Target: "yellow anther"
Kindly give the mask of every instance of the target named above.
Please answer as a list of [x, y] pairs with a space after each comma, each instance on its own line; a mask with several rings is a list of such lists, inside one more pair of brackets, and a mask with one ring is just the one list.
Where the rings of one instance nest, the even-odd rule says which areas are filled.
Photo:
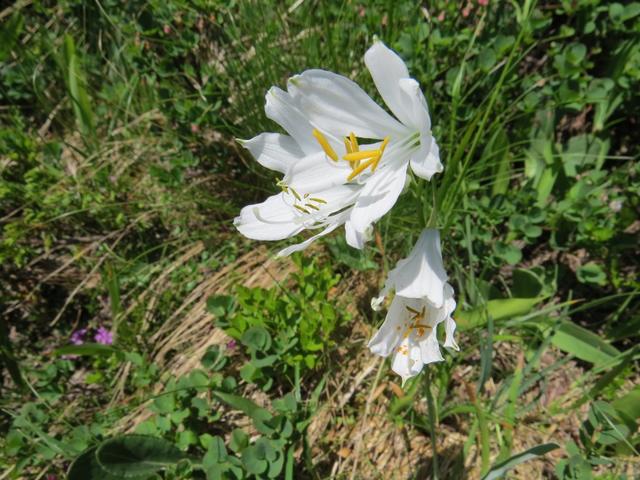
[[324, 200], [320, 198], [312, 197], [310, 197], [309, 200], [318, 203], [325, 204], [328, 203]]
[[291, 191], [295, 198], [299, 201], [303, 200], [293, 187], [288, 187]]
[[388, 136], [386, 137], [385, 137], [379, 149], [380, 153], [376, 160], [372, 166], [372, 172], [376, 172], [375, 171], [387, 145], [389, 143], [390, 137]]
[[319, 211], [319, 208], [316, 206], [310, 203], [305, 203], [305, 207], [308, 207], [314, 209], [314, 210]]
[[353, 152], [357, 152], [359, 151], [359, 147], [357, 139], [353, 131], [350, 134], [350, 141], [352, 149]]
[[326, 154], [334, 161], [338, 162], [338, 156], [327, 140], [325, 136], [318, 130], [314, 129], [312, 133]]
[[351, 173], [347, 178], [347, 181], [350, 181], [375, 162], [377, 158], [373, 158], [357, 166]]
[[417, 310], [416, 310], [409, 306], [405, 306], [406, 310], [413, 314], [418, 315], [420, 312]]
[[348, 154], [353, 152], [352, 145], [349, 139], [347, 138], [344, 139], [345, 148]]
[[310, 211], [298, 205], [294, 204], [293, 206], [298, 210], [303, 213], [310, 214]]
[[352, 162], [353, 161], [362, 160], [370, 158], [375, 157], [381, 154], [381, 150], [369, 150], [365, 151], [359, 151], [346, 154], [343, 158], [348, 161]]

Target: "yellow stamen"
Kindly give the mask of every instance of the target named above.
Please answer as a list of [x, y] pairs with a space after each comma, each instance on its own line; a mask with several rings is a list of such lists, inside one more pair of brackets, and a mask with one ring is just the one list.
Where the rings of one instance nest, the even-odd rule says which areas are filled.
[[302, 199], [298, 193], [297, 193], [293, 187], [288, 187], [291, 191], [295, 197], [298, 201], [301, 201]]
[[345, 138], [344, 140], [345, 148], [348, 154], [353, 152], [351, 141], [350, 143], [349, 139]]
[[352, 148], [352, 149], [354, 152], [358, 152], [359, 151], [359, 147], [357, 139], [354, 133], [352, 131], [350, 134], [350, 140]]
[[319, 208], [318, 207], [314, 205], [309, 203], [305, 203], [305, 207], [308, 207], [314, 209], [314, 210], [319, 211]]
[[310, 214], [310, 212], [306, 209], [298, 205], [294, 204], [294, 208], [295, 208], [303, 213]]
[[324, 200], [320, 198], [312, 197], [310, 197], [309, 200], [314, 202], [319, 203], [325, 204], [328, 203]]
[[359, 151], [346, 154], [343, 158], [348, 161], [355, 161], [370, 158], [377, 156], [381, 154], [381, 150], [370, 150], [366, 151]]
[[376, 172], [375, 171], [387, 145], [389, 143], [390, 137], [388, 136], [384, 138], [384, 139], [379, 150], [380, 152], [379, 157], [378, 155], [377, 159], [372, 166], [372, 172]]
[[350, 181], [375, 162], [375, 158], [373, 158], [363, 163], [355, 168], [347, 178], [347, 181]]
[[413, 327], [410, 328], [415, 328], [428, 329], [432, 329], [432, 327], [428, 325], [420, 324], [417, 323], [411, 326]]
[[334, 161], [338, 162], [338, 156], [327, 140], [325, 136], [318, 130], [314, 129], [312, 133], [326, 154]]
[[420, 312], [417, 310], [416, 310], [409, 306], [405, 306], [406, 310], [407, 310], [412, 313], [416, 315], [418, 315]]

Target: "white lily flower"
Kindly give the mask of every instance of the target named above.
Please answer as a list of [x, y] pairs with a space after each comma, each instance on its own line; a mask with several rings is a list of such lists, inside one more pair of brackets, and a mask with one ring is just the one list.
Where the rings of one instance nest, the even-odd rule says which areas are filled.
[[440, 350], [436, 331], [439, 324], [444, 322], [445, 330], [445, 347], [459, 350], [454, 338], [456, 325], [452, 315], [456, 305], [453, 287], [449, 284], [442, 263], [439, 233], [436, 229], [425, 229], [408, 257], [399, 261], [395, 269], [390, 272], [380, 296], [372, 301], [372, 306], [377, 309], [391, 289], [395, 289], [395, 295], [383, 324], [368, 345], [373, 353], [385, 357], [393, 354], [392, 370], [401, 375], [404, 381], [420, 372], [425, 364], [443, 360]]
[[291, 237], [306, 229], [322, 229], [319, 233], [301, 243], [282, 250], [278, 255], [285, 255], [304, 248], [317, 238], [345, 224], [347, 243], [356, 248], [362, 248], [370, 236], [372, 224], [391, 209], [406, 184], [409, 164], [416, 175], [429, 180], [434, 173], [442, 171], [437, 145], [431, 134], [427, 104], [417, 82], [409, 76], [407, 68], [398, 55], [378, 41], [365, 53], [365, 62], [381, 95], [396, 119], [378, 105], [356, 84], [344, 76], [321, 70], [309, 70], [290, 79], [287, 92], [274, 87], [268, 92], [265, 109], [267, 116], [281, 125], [289, 135], [265, 133], [242, 143], [263, 166], [283, 173], [284, 177], [278, 184], [283, 191], [260, 204], [244, 207], [234, 224], [244, 236], [260, 240], [278, 240]]
[[371, 305], [374, 310], [378, 310], [389, 292], [394, 289], [397, 295], [410, 298], [425, 298], [436, 307], [442, 306], [444, 299], [444, 286], [447, 280], [447, 275], [444, 269], [440, 243], [440, 235], [437, 229], [429, 228], [423, 230], [408, 257], [398, 261], [396, 267], [388, 273], [384, 286], [378, 297], [372, 299]]
[[267, 116], [281, 125], [290, 134], [264, 133], [242, 143], [263, 166], [284, 174], [283, 178], [277, 184], [281, 191], [261, 203], [244, 207], [234, 222], [239, 231], [248, 238], [259, 240], [279, 240], [291, 237], [307, 229], [322, 229], [319, 233], [298, 244], [283, 249], [278, 255], [283, 256], [305, 248], [317, 238], [329, 233], [346, 222], [355, 204], [355, 200], [362, 186], [344, 182], [351, 170], [347, 162], [336, 162], [325, 153], [325, 148], [314, 136], [315, 130], [294, 103], [290, 94], [274, 86], [267, 94], [265, 109]]
[[[349, 219], [345, 225], [348, 243], [357, 248], [362, 248], [367, 238], [366, 233], [372, 224], [388, 212], [395, 203], [405, 184], [408, 165], [417, 176], [428, 180], [443, 169], [439, 156], [439, 149], [431, 133], [431, 123], [427, 104], [417, 81], [410, 77], [406, 66], [400, 57], [381, 42], [376, 42], [365, 54], [365, 63], [381, 96], [394, 116], [389, 114], [369, 97], [356, 83], [345, 77], [323, 70], [309, 70], [289, 80], [288, 91], [310, 123], [322, 133], [334, 148], [344, 143], [347, 151], [341, 158], [352, 163], [352, 171], [347, 180], [365, 185], [358, 196]], [[378, 142], [364, 146], [364, 150], [358, 150], [357, 138], [378, 140]]]

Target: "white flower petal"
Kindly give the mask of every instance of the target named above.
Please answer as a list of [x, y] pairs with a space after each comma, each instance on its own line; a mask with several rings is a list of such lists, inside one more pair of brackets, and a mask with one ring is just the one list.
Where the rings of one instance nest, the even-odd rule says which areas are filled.
[[282, 194], [277, 194], [270, 197], [261, 204], [248, 205], [242, 209], [239, 216], [234, 219], [234, 224], [241, 234], [249, 238], [257, 240], [279, 240], [293, 236], [303, 230], [303, 226], [299, 223], [295, 222], [295, 215], [292, 211], [292, 208], [285, 202]]
[[420, 357], [424, 365], [435, 362], [443, 361], [444, 359], [442, 356], [439, 346], [436, 334], [435, 327], [432, 332], [426, 339], [419, 342], [420, 353]]
[[391, 354], [401, 338], [401, 336], [404, 332], [403, 328], [404, 324], [409, 318], [409, 314], [405, 307], [406, 303], [401, 297], [396, 296], [392, 302], [384, 322], [380, 328], [369, 342], [368, 347], [372, 353], [385, 357]]
[[266, 94], [265, 112], [267, 117], [276, 122], [286, 131], [290, 134], [303, 151], [308, 155], [320, 151], [321, 148], [315, 139], [312, 134], [313, 128], [307, 119], [299, 109], [289, 94], [278, 87], [272, 87]]
[[284, 173], [293, 165], [306, 155], [292, 137], [276, 133], [263, 133], [249, 140], [240, 140], [241, 145], [248, 150], [260, 164], [269, 169]]
[[399, 81], [402, 79], [410, 78], [408, 70], [405, 64], [398, 55], [381, 42], [378, 41], [366, 51], [364, 58], [365, 63], [379, 92], [386, 104], [396, 117], [403, 123], [409, 125], [412, 121], [413, 108], [406, 103], [406, 97], [399, 87]]
[[398, 262], [396, 267], [388, 274], [388, 282], [395, 287], [396, 295], [413, 298], [426, 298], [436, 307], [442, 307], [444, 300], [444, 285], [447, 279], [442, 260], [439, 231], [435, 229], [424, 229], [408, 257]]
[[454, 299], [454, 291], [452, 286], [447, 283], [444, 290], [445, 296], [445, 304], [444, 309], [446, 313], [445, 324], [445, 341], [444, 346], [459, 351], [459, 347], [456, 342], [454, 336], [456, 325], [455, 321], [451, 316], [456, 307], [456, 303]]
[[417, 81], [411, 78], [400, 79], [398, 84], [405, 107], [406, 114], [410, 119], [404, 123], [423, 134], [429, 133], [431, 128], [431, 123], [426, 100]]
[[403, 380], [403, 384], [410, 378], [415, 376], [420, 373], [424, 365], [421, 356], [421, 349], [419, 345], [413, 344], [406, 338], [400, 345], [401, 351], [394, 354], [391, 367], [394, 372], [401, 376]]
[[[346, 179], [351, 171], [348, 162], [344, 161], [335, 162], [327, 157], [323, 152], [318, 152], [302, 159], [292, 164], [285, 174], [284, 183], [293, 187], [302, 194], [307, 193], [313, 193], [328, 189], [340, 185], [345, 185]], [[359, 188], [357, 185], [349, 184], [352, 188]]]
[[391, 164], [380, 168], [369, 177], [358, 197], [350, 218], [350, 226], [356, 233], [357, 244], [349, 244], [357, 248], [364, 248], [365, 233], [372, 225], [389, 211], [396, 202], [405, 185], [407, 164], [403, 163], [399, 166]]
[[407, 134], [407, 128], [396, 120], [370, 98], [356, 83], [345, 77], [328, 71], [314, 69], [306, 71], [290, 79], [288, 86], [288, 90], [298, 106], [304, 113], [312, 124], [322, 131], [327, 132], [337, 138], [342, 138], [352, 132], [360, 138], [382, 139], [389, 135], [398, 139]]
[[326, 235], [330, 233], [344, 223], [344, 219], [341, 223], [338, 219], [335, 223], [331, 224], [319, 233], [297, 244], [289, 246], [282, 250], [278, 252], [277, 257], [284, 257], [289, 255], [292, 253], [306, 249], [312, 243], [319, 238]]
[[416, 175], [429, 181], [433, 175], [443, 171], [443, 166], [440, 160], [439, 148], [434, 138], [432, 137], [421, 140], [421, 148], [411, 157], [411, 169]]

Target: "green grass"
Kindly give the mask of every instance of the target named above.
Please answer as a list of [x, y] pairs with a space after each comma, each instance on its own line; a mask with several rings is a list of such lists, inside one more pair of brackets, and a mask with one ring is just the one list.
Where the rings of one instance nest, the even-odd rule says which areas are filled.
[[[462, 7], [455, 2], [350, 2], [94, 1], [67, 0], [60, 2], [18, 2], [0, 11], [0, 305], [3, 315], [0, 331], [0, 464], [3, 478], [61, 478], [75, 458], [78, 478], [123, 449], [142, 449], [159, 457], [137, 472], [149, 476], [166, 460], [161, 478], [384, 478], [392, 470], [401, 478], [479, 478], [491, 469], [512, 468], [506, 478], [635, 478], [638, 462], [638, 261], [639, 153], [637, 134], [640, 82], [640, 4], [600, 2], [493, 2]], [[231, 221], [241, 208], [275, 191], [274, 176], [254, 162], [234, 140], [278, 129], [263, 113], [265, 90], [308, 68], [324, 68], [353, 78], [379, 101], [361, 57], [377, 36], [401, 55], [426, 94], [445, 169], [429, 183], [414, 177], [394, 209], [375, 226], [378, 239], [360, 253], [345, 245], [341, 230], [292, 262], [269, 259], [281, 243], [262, 250], [236, 233]], [[368, 307], [387, 270], [408, 253], [423, 226], [431, 222], [442, 230], [445, 264], [457, 295], [460, 350], [404, 385], [366, 350], [366, 342], [383, 318]], [[72, 331], [108, 327], [115, 335], [114, 348], [67, 349]], [[390, 460], [377, 444], [398, 449]], [[154, 438], [117, 436], [131, 430]], [[518, 464], [524, 451], [539, 459]], [[191, 463], [171, 462], [185, 454]]]

